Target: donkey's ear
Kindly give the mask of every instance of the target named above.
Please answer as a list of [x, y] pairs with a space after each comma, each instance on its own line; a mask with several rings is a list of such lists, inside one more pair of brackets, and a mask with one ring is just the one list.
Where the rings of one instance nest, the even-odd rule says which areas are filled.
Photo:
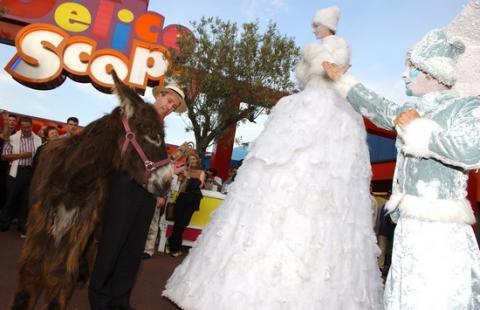
[[111, 74], [114, 82], [113, 91], [118, 97], [120, 101], [120, 106], [123, 110], [124, 114], [127, 118], [131, 118], [133, 115], [139, 103], [144, 101], [137, 93], [122, 82], [119, 78], [115, 70], [111, 69]]

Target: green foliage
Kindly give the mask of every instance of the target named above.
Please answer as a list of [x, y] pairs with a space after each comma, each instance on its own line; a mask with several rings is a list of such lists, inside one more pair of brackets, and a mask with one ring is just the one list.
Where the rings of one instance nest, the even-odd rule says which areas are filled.
[[174, 70], [180, 70], [179, 81], [187, 91], [188, 116], [192, 124], [186, 130], [192, 130], [195, 135], [198, 152], [203, 155], [207, 147], [218, 138], [231, 126], [241, 121], [252, 121], [263, 112], [268, 111], [282, 95], [286, 95], [294, 90], [291, 74], [299, 55], [299, 50], [292, 39], [279, 34], [276, 24], [270, 23], [264, 33], [259, 33], [259, 22], [243, 24], [240, 30], [237, 24], [215, 18], [203, 18], [198, 22], [191, 22], [194, 35], [179, 39], [182, 53], [174, 55]]

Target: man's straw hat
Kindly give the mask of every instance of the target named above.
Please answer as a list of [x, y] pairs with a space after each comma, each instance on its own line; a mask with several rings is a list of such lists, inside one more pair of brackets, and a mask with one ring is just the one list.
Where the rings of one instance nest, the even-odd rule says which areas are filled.
[[160, 86], [155, 86], [152, 90], [152, 92], [155, 98], [162, 92], [164, 91], [172, 93], [178, 96], [180, 100], [180, 104], [175, 111], [175, 112], [180, 113], [186, 112], [187, 110], [187, 106], [185, 100], [185, 95], [184, 93], [177, 85], [173, 84], [166, 84], [168, 85]]

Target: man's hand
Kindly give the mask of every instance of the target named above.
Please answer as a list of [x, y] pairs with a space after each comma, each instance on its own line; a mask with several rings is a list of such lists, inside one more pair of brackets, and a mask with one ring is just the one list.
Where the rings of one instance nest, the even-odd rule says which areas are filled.
[[403, 129], [413, 120], [421, 117], [418, 112], [414, 109], [411, 109], [404, 112], [403, 112], [396, 117], [394, 121], [394, 124], [398, 126], [402, 129]]
[[166, 199], [163, 197], [157, 197], [156, 208], [160, 208], [164, 206], [166, 202]]
[[32, 153], [30, 152], [23, 152], [19, 153], [6, 155], [2, 155], [1, 158], [2, 160], [7, 161], [14, 161], [14, 160], [30, 158], [32, 157]]
[[32, 152], [20, 152], [22, 153], [18, 153], [18, 155], [20, 159], [24, 159], [31, 158], [33, 156]]
[[322, 62], [322, 65], [327, 75], [330, 79], [334, 81], [338, 81], [341, 77], [341, 76], [345, 74], [351, 66], [352, 65], [348, 65], [344, 67], [339, 67], [337, 64], [329, 62]]

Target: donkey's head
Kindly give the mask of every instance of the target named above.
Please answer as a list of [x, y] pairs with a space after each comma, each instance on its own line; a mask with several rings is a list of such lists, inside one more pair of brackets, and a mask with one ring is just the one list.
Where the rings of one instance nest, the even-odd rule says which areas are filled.
[[[173, 174], [171, 166], [168, 161], [168, 157], [164, 140], [164, 126], [163, 121], [151, 104], [145, 103], [137, 93], [121, 82], [113, 70], [112, 75], [114, 82], [114, 92], [119, 96], [123, 124], [125, 129], [125, 135], [120, 135], [119, 145], [122, 149], [122, 158], [120, 168], [128, 173], [141, 184], [151, 193], [155, 195], [163, 195], [168, 191]], [[127, 134], [128, 129], [132, 132]]]

